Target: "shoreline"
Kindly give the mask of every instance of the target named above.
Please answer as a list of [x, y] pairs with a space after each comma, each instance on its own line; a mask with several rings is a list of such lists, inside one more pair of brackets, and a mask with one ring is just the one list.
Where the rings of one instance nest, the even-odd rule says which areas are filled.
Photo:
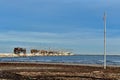
[[[96, 67], [104, 67], [104, 65], [94, 64], [85, 64], [71, 63], [64, 63], [50, 62], [0, 62], [0, 64], [31, 64], [35, 65], [33, 64], [37, 65], [41, 64], [50, 65], [62, 65], [75, 66], [83, 66]], [[107, 67], [118, 67], [119, 69], [120, 65], [107, 65]]]
[[[53, 62], [51, 61], [51, 62], [47, 62], [47, 61], [28, 61], [28, 62], [23, 60], [23, 61], [12, 61], [11, 59], [10, 61], [5, 61], [4, 60], [3, 61], [1, 60], [0, 63], [33, 63], [33, 64], [62, 64], [62, 65], [82, 65], [82, 66], [98, 66], [98, 67], [103, 67], [103, 64], [97, 64], [97, 63], [94, 63], [93, 64], [91, 63], [91, 64], [89, 63], [87, 64], [87, 63], [77, 63], [77, 62], [75, 63], [75, 62], [55, 62], [53, 61]], [[3, 58], [4, 59], [5, 58], [6, 59], [6, 58], [18, 58], [19, 57], [19, 58], [27, 58], [27, 57], [39, 57], [40, 56], [40, 57], [47, 57], [47, 56], [42, 56], [42, 55], [31, 55], [31, 54], [27, 54], [28, 56], [23, 56], [23, 54], [21, 54], [21, 56], [18, 56], [18, 55], [12, 53], [5, 53], [4, 55], [3, 54], [0, 54], [0, 58]], [[120, 67], [120, 64], [116, 64], [115, 66], [114, 64], [107, 64], [107, 67]], [[74, 56], [74, 55], [68, 55], [68, 56]], [[52, 56], [53, 58], [54, 56]], [[1, 56], [4, 56], [4, 57]], [[65, 56], [65, 55], [64, 55]], [[66, 55], [67, 56], [67, 55]], [[48, 57], [49, 57], [49, 56]]]
[[[71, 55], [66, 54], [56, 55], [57, 54], [49, 55], [44, 55], [37, 53], [35, 54], [27, 53], [25, 56], [22, 52], [20, 55], [12, 53], [0, 53], [0, 58], [4, 57], [2, 58], [7, 57], [26, 57], [39, 56], [85, 56], [83, 55], [90, 56], [105, 56], [101, 54], [100, 55], [98, 54], [99, 55], [91, 54], [69, 54]], [[109, 56], [120, 56], [120, 55], [106, 55]]]
[[7, 53], [0, 53], [0, 58], [5, 57], [26, 57], [39, 56], [71, 56], [75, 54], [69, 54], [71, 55], [66, 54], [62, 54], [58, 55], [54, 54], [48, 55], [44, 55], [37, 53], [38, 54], [33, 54], [29, 53], [25, 54], [21, 53], [21, 54]]

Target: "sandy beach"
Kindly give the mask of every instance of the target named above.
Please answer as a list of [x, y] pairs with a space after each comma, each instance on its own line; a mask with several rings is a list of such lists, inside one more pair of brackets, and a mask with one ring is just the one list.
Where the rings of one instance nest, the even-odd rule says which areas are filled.
[[94, 66], [90, 65], [91, 66], [87, 65], [78, 65], [64, 64], [60, 63], [62, 64], [50, 63], [30, 63], [20, 62], [22, 63], [18, 62], [1, 62], [0, 65], [0, 80], [4, 79], [5, 80], [120, 80], [120, 67], [110, 66], [109, 65], [105, 71], [102, 66], [98, 66], [92, 65]]

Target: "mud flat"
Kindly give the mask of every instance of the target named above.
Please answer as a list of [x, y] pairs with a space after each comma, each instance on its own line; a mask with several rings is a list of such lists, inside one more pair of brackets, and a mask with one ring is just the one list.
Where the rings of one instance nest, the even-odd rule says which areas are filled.
[[43, 63], [27, 63], [23, 62], [25, 63], [15, 62], [1, 62], [0, 65], [0, 80], [2, 79], [7, 80], [120, 80], [120, 67], [110, 66], [109, 65], [105, 71], [102, 66], [81, 65], [61, 64], [63, 63], [59, 64]]

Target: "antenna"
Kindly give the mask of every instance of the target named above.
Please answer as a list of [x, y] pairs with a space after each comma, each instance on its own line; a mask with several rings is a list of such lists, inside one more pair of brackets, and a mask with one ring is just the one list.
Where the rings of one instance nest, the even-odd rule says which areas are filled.
[[104, 69], [106, 69], [106, 12], [104, 12]]

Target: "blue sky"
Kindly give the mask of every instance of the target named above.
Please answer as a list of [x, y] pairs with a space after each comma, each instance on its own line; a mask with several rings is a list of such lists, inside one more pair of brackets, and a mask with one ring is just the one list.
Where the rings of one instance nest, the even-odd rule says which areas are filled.
[[120, 29], [120, 25], [119, 20], [120, 22], [120, 18], [119, 14], [120, 14], [119, 8], [120, 10], [119, 0], [67, 0], [17, 0], [0, 0], [0, 53], [5, 52], [13, 52], [13, 48], [16, 47], [23, 47], [27, 48], [28, 51], [33, 48], [40, 49], [46, 49], [50, 48], [55, 49], [69, 49], [74, 52], [78, 54], [103, 54], [103, 14], [106, 9], [107, 15], [107, 54], [119, 54], [120, 52]]

